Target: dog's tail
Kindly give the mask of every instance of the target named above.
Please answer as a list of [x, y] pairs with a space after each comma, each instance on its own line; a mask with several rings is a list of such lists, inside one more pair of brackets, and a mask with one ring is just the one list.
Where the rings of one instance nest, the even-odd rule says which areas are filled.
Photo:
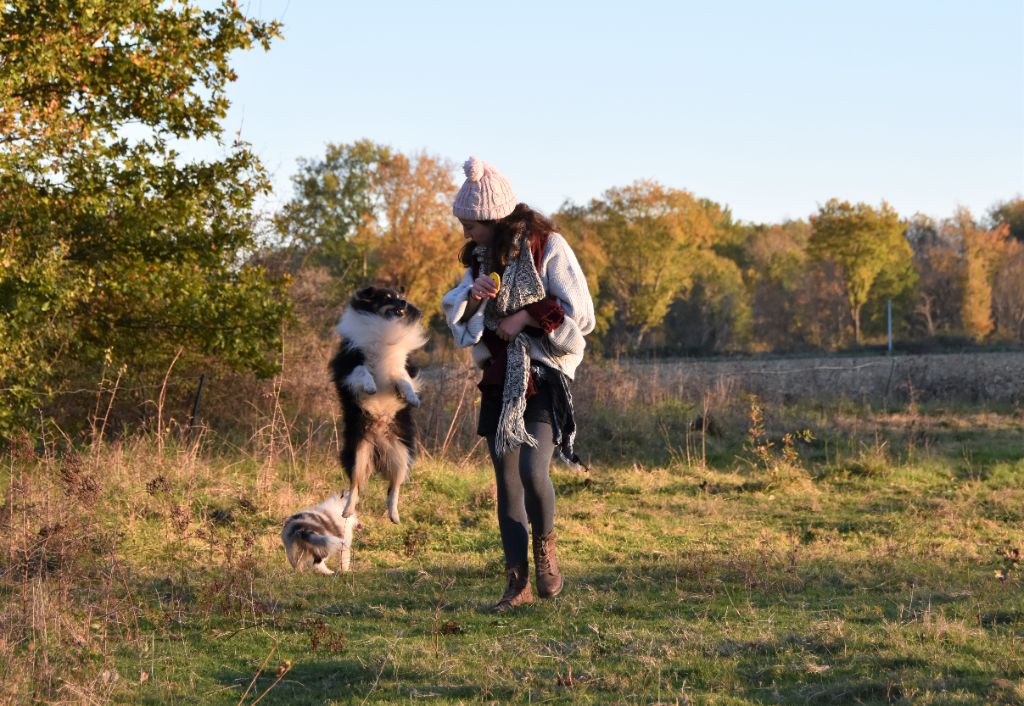
[[307, 555], [314, 560], [325, 560], [337, 551], [344, 548], [348, 545], [344, 539], [324, 534], [305, 528], [297, 528], [289, 532], [287, 527], [282, 534], [282, 538], [287, 557], [292, 567], [298, 569], [305, 564]]
[[347, 544], [344, 540], [334, 536], [326, 535], [310, 530], [301, 530], [299, 534], [300, 539], [308, 545], [310, 553], [315, 557], [322, 560], [327, 558], [335, 552], [343, 548]]

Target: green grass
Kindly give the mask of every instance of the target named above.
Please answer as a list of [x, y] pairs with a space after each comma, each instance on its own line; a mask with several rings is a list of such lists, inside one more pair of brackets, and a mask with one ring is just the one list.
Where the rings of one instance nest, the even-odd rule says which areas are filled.
[[[1005, 550], [1024, 545], [1024, 422], [1018, 414], [931, 410], [925, 414], [809, 415], [800, 422], [814, 428], [815, 441], [797, 446], [798, 460], [784, 462], [778, 445], [761, 458], [743, 449], [740, 434], [709, 440], [710, 469], [657, 447], [635, 462], [597, 463], [593, 474], [556, 469], [558, 546], [567, 583], [564, 595], [499, 616], [485, 610], [504, 589], [491, 474], [481, 459], [462, 467], [427, 459], [404, 490], [402, 526], [385, 521], [380, 481], [365, 496], [350, 575], [331, 577], [292, 572], [276, 536], [284, 516], [329, 492], [341, 474], [330, 459], [261, 458], [256, 452], [222, 456], [170, 444], [160, 455], [152, 438], [61, 458], [14, 452], [3, 464], [5, 567], [0, 588], [0, 661], [7, 669], [0, 691], [10, 702], [252, 703], [263, 693], [262, 704], [555, 702], [566, 703], [862, 704], [1024, 703], [1024, 580]], [[610, 448], [644, 450], [610, 441]]]

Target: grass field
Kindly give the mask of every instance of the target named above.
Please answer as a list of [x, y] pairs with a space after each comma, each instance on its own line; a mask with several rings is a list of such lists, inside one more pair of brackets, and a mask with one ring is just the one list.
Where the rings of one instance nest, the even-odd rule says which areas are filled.
[[[691, 422], [699, 410], [673, 406], [654, 411], [659, 420], [692, 420], [673, 426], [591, 409], [582, 443], [596, 452], [593, 473], [556, 469], [557, 529], [567, 588], [562, 596], [500, 616], [485, 611], [503, 588], [492, 479], [478, 449], [459, 464], [425, 456], [403, 498], [403, 525], [393, 526], [383, 518], [383, 487], [375, 482], [364, 500], [350, 574], [333, 577], [293, 573], [277, 540], [282, 518], [336, 488], [340, 474], [329, 453], [199, 440], [191, 444], [153, 435], [57, 454], [58, 440], [24, 440], [9, 451], [0, 470], [4, 564], [0, 590], [0, 693], [7, 702], [281, 704], [433, 702], [438, 703], [638, 703], [963, 704], [1024, 703], [1024, 585], [1015, 553], [1024, 545], [1024, 413], [1019, 409], [912, 407], [881, 412], [846, 406], [763, 409], [743, 403], [714, 421]], [[631, 432], [653, 428], [649, 439]]]

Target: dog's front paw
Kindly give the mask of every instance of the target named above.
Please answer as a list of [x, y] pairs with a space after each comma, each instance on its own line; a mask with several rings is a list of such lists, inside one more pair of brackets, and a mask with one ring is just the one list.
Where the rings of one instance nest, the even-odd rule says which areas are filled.
[[418, 407], [421, 405], [421, 401], [412, 385], [403, 381], [396, 384], [396, 390], [399, 396], [410, 405], [414, 407]]
[[372, 375], [369, 370], [365, 365], [360, 365], [355, 367], [346, 379], [345, 383], [354, 393], [364, 393], [368, 395], [374, 395], [377, 391], [377, 387]]

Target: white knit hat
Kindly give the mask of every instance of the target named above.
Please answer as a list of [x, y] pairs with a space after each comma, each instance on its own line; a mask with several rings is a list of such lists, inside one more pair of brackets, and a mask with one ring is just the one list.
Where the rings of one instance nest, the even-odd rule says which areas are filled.
[[498, 220], [507, 216], [513, 212], [517, 202], [509, 181], [492, 166], [476, 157], [471, 157], [462, 165], [467, 179], [456, 195], [453, 206], [453, 213], [458, 218], [477, 221], [488, 220]]

